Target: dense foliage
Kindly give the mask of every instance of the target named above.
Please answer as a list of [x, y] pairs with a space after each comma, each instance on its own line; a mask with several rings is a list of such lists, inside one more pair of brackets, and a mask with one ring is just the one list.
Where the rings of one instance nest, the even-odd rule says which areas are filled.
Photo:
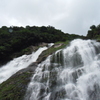
[[5, 62], [13, 58], [10, 56], [14, 53], [19, 52], [27, 47], [31, 45], [37, 45], [39, 43], [44, 42], [48, 43], [51, 42], [49, 43], [53, 42], [53, 43], [58, 41], [62, 41], [71, 40], [77, 38], [83, 38], [83, 36], [75, 35], [76, 34], [71, 34], [71, 35], [67, 33], [66, 34], [64, 33], [60, 30], [53, 28], [55, 27], [49, 26], [45, 27], [45, 26], [40, 27], [34, 26], [19, 27], [15, 26], [10, 27], [2, 26], [0, 29], [0, 63], [3, 63], [5, 60]]
[[90, 30], [88, 30], [88, 32], [87, 37], [91, 39], [96, 39], [100, 41], [100, 24], [96, 26], [94, 25], [90, 26]]

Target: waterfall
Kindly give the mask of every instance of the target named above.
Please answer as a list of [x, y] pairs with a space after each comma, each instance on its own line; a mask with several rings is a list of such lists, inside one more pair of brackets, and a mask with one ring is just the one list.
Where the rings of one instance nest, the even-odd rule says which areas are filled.
[[44, 48], [39, 48], [37, 51], [32, 53], [33, 54], [28, 55], [24, 55], [20, 57], [14, 59], [5, 65], [0, 67], [0, 82], [1, 84], [4, 80], [5, 81], [14, 74], [20, 70], [25, 68], [29, 66], [31, 63], [36, 61], [38, 57], [41, 53], [43, 51], [47, 49], [47, 47], [42, 47]]
[[25, 97], [25, 99], [23, 100], [100, 100], [100, 43], [97, 42], [93, 40], [86, 40], [76, 39], [71, 42], [70, 45], [65, 48], [58, 51], [54, 54], [49, 56], [46, 60], [39, 64], [35, 71], [35, 73], [32, 78], [30, 83], [29, 83]]

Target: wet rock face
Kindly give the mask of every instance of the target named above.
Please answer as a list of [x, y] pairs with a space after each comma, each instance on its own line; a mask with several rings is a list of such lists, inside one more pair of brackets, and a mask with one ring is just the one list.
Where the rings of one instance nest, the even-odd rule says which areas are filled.
[[[61, 49], [60, 47], [56, 48], [52, 47], [48, 49], [43, 52], [42, 52], [37, 61], [32, 63], [26, 68], [19, 71], [15, 74], [12, 76], [6, 81], [1, 84], [0, 85], [0, 100], [23, 100], [27, 89], [28, 85], [31, 80], [31, 76], [32, 77], [34, 73], [36, 68], [37, 68], [38, 64], [45, 60], [49, 55], [53, 53], [59, 49]], [[55, 76], [56, 72], [51, 71], [51, 76], [49, 77], [52, 77], [50, 81], [50, 84], [52, 84], [51, 87], [54, 87], [56, 84], [55, 80], [56, 78], [57, 77], [53, 78]], [[42, 88], [40, 92], [40, 94], [43, 94], [44, 89]], [[31, 50], [35, 49], [35, 47], [31, 47]], [[41, 100], [42, 97], [40, 97], [40, 100]], [[43, 44], [46, 45], [48, 44]], [[49, 91], [48, 89], [47, 91]]]
[[25, 94], [27, 89], [27, 87], [30, 81], [32, 76], [34, 73], [36, 66], [37, 68], [36, 64], [33, 64], [27, 68], [26, 68], [22, 70], [21, 70], [15, 74], [6, 81], [1, 84], [0, 85], [0, 100], [23, 100]]

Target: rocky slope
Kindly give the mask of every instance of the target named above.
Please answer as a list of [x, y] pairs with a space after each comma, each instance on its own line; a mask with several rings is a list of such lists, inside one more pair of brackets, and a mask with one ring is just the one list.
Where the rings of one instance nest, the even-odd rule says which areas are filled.
[[[21, 70], [12, 76], [6, 81], [1, 84], [0, 85], [0, 100], [23, 100], [27, 89], [27, 87], [31, 79], [32, 75], [33, 75], [35, 70], [39, 63], [40, 63], [44, 60], [51, 54], [60, 49], [65, 47], [67, 43], [68, 44], [69, 43], [67, 40], [66, 42], [58, 43], [55, 44], [55, 45], [44, 51], [42, 53], [39, 57], [37, 61], [33, 63], [26, 68]], [[38, 47], [35, 47], [35, 51], [36, 49]], [[40, 45], [43, 46], [45, 45]]]

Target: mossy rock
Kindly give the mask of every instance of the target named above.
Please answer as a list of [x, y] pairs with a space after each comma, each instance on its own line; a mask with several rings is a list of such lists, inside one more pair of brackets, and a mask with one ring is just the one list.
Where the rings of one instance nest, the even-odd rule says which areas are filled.
[[18, 72], [11, 77], [6, 81], [1, 84], [0, 85], [0, 100], [23, 100], [24, 97], [27, 89], [27, 87], [29, 83], [34, 72], [33, 70], [35, 70], [34, 65], [32, 69], [32, 67], [30, 68], [31, 67], [22, 70]]
[[65, 48], [69, 43], [69, 41], [65, 41], [67, 42], [58, 42], [56, 43], [51, 47], [41, 53], [37, 61], [37, 63], [41, 63], [43, 61], [50, 55], [54, 53], [58, 50]]
[[54, 46], [48, 49], [41, 53], [41, 54], [38, 59], [36, 63], [32, 63], [30, 66], [25, 69], [21, 70], [15, 74], [6, 81], [1, 84], [0, 85], [0, 100], [23, 100], [26, 92], [27, 88], [28, 85], [31, 80], [32, 75], [33, 75], [35, 70], [37, 66], [37, 63], [39, 63], [46, 59], [47, 57], [58, 50], [63, 48], [66, 47], [67, 43], [68, 45], [68, 42], [66, 43], [62, 43], [62, 45], [55, 47]]

